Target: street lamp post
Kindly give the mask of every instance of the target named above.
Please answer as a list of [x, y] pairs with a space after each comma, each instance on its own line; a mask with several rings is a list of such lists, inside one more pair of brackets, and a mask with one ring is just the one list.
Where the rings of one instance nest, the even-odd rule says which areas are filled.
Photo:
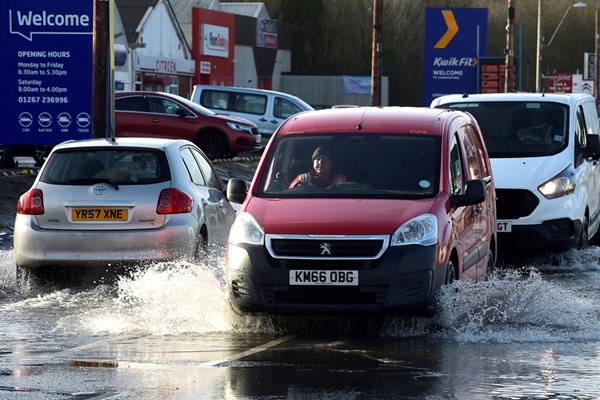
[[574, 4], [572, 3], [568, 6], [563, 16], [559, 22], [550, 39], [547, 43], [543, 43], [543, 39], [541, 34], [542, 6], [542, 0], [538, 0], [537, 21], [537, 30], [536, 73], [536, 92], [542, 92], [541, 83], [541, 61], [542, 57], [541, 53], [544, 48], [550, 46], [559, 29], [566, 18], [571, 8], [583, 8], [587, 7], [586, 3], [580, 1]]
[[599, 35], [598, 31], [599, 27], [599, 19], [598, 2], [597, 0], [595, 11], [595, 24], [594, 47], [594, 85], [593, 94], [596, 100], [596, 107], [598, 110], [598, 97], [599, 99], [598, 87], [599, 79], [598, 74], [599, 70], [598, 63], [598, 55]]

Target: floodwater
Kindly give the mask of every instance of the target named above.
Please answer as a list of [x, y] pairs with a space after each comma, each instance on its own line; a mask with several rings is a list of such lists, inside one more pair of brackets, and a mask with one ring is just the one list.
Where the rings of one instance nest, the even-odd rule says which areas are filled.
[[[560, 254], [546, 260], [539, 259], [506, 266], [485, 282], [457, 282], [444, 288], [439, 299], [440, 311], [437, 317], [369, 319], [311, 317], [281, 318], [237, 315], [230, 310], [221, 276], [223, 256], [219, 255], [201, 265], [178, 263], [153, 266], [112, 283], [73, 288], [33, 288], [17, 291], [12, 250], [0, 250], [0, 399], [104, 399], [121, 398], [146, 399], [582, 399], [600, 399], [600, 246]], [[103, 360], [94, 369], [80, 359]]]

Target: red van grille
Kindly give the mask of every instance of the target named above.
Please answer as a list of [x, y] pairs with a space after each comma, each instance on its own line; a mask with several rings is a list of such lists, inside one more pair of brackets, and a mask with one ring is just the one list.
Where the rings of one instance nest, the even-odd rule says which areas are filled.
[[322, 237], [316, 238], [306, 235], [279, 235], [275, 236], [267, 235], [267, 246], [272, 257], [278, 259], [294, 259], [299, 260], [303, 259], [318, 260], [373, 260], [379, 258], [388, 246], [389, 242], [389, 236], [371, 236], [367, 237], [359, 236], [329, 237]]

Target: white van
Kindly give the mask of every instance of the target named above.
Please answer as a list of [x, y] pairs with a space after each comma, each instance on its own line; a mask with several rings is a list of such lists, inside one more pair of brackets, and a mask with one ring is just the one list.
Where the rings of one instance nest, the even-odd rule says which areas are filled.
[[259, 89], [223, 86], [195, 85], [192, 93], [191, 100], [220, 114], [229, 115], [245, 118], [255, 123], [264, 140], [268, 140], [280, 124], [290, 116], [300, 112], [314, 110], [309, 104], [297, 97], [283, 92]]
[[431, 107], [455, 109], [471, 113], [478, 121], [491, 160], [497, 196], [497, 227], [499, 244], [514, 247], [563, 249], [574, 247], [582, 248], [597, 233], [600, 222], [600, 166], [599, 122], [594, 98], [586, 94], [507, 93], [501, 94], [450, 95], [437, 98], [431, 103]]

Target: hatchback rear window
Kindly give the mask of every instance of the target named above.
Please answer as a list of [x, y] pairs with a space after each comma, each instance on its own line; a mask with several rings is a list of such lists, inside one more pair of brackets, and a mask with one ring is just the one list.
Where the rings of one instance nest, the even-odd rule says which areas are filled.
[[162, 151], [151, 149], [119, 148], [83, 148], [81, 149], [71, 149], [54, 152], [48, 160], [40, 179], [43, 182], [51, 184], [72, 185], [86, 185], [103, 182], [119, 185], [131, 185], [152, 184], [171, 180], [166, 156]]
[[[438, 193], [439, 185], [441, 142], [439, 137], [432, 136], [401, 134], [346, 134], [292, 135], [278, 137], [266, 161], [267, 169], [262, 178], [260, 195], [267, 197], [345, 197], [368, 198], [408, 198], [431, 197]], [[323, 185], [318, 181], [295, 188], [294, 181], [302, 174], [311, 171], [316, 149], [328, 156], [339, 176]]]

